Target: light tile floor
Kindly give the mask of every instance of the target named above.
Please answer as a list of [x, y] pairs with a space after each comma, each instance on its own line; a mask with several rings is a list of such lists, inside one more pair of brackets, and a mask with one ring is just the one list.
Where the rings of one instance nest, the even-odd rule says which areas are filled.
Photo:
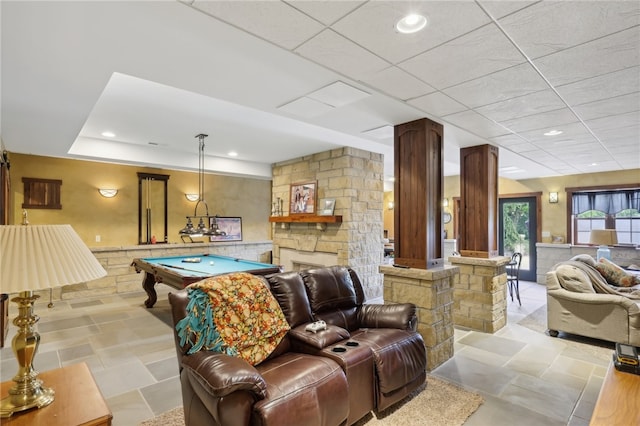
[[[523, 326], [517, 322], [546, 304], [545, 287], [534, 283], [521, 282], [522, 306], [508, 300], [508, 325], [493, 335], [455, 328], [455, 356], [435, 369], [432, 374], [480, 393], [486, 400], [465, 424], [470, 426], [531, 425], [587, 425], [607, 368], [613, 346], [607, 343], [569, 336], [555, 338]], [[43, 371], [78, 362], [87, 362], [113, 414], [115, 426], [131, 426], [182, 404], [175, 349], [170, 326], [170, 311], [167, 295], [172, 289], [163, 285], [157, 285], [158, 301], [154, 308], [146, 309], [143, 304], [146, 294], [141, 292], [56, 302], [54, 308], [47, 308], [47, 300], [38, 300], [35, 311], [41, 318], [38, 327], [41, 337], [41, 344], [34, 364], [38, 370]], [[5, 348], [0, 349], [0, 377], [2, 381], [10, 380], [17, 371], [17, 365], [10, 346], [15, 330], [12, 324]], [[10, 318], [16, 317], [16, 308], [10, 304]]]

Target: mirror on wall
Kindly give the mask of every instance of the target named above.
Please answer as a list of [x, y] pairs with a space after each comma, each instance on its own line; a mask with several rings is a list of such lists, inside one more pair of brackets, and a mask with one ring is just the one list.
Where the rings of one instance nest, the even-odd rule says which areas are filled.
[[147, 244], [164, 243], [168, 242], [168, 185], [169, 175], [142, 173], [138, 172], [139, 186], [139, 194], [138, 201], [139, 211], [138, 220], [139, 224], [138, 231], [138, 244]]

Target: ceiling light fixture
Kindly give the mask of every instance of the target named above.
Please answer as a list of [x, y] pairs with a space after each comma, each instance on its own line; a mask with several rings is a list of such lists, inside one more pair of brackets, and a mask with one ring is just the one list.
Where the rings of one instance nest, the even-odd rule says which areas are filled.
[[544, 136], [555, 136], [559, 135], [563, 133], [563, 131], [557, 130], [551, 130], [545, 133], [544, 132]]
[[105, 131], [101, 133], [102, 136], [112, 138], [116, 136], [115, 133], [109, 131]]
[[231, 157], [237, 157], [238, 155], [238, 153], [234, 151], [229, 151], [227, 155]]
[[[199, 139], [199, 162], [198, 166], [199, 188], [199, 197], [195, 207], [193, 216], [186, 216], [187, 220], [186, 226], [179, 231], [179, 235], [186, 235], [194, 237], [198, 237], [206, 235], [211, 236], [219, 236], [227, 234], [218, 228], [216, 217], [209, 215], [208, 206], [204, 198], [204, 139], [209, 136], [205, 134], [199, 134], [195, 137]], [[204, 215], [198, 215], [198, 208], [201, 203], [204, 204], [206, 210]], [[199, 222], [197, 228], [193, 225], [192, 219], [199, 218]], [[206, 220], [210, 227], [205, 224], [205, 220]]]
[[427, 18], [421, 15], [417, 14], [409, 14], [401, 19], [397, 22], [396, 27], [397, 31], [404, 34], [409, 34], [417, 32], [421, 30], [426, 27], [427, 23]]

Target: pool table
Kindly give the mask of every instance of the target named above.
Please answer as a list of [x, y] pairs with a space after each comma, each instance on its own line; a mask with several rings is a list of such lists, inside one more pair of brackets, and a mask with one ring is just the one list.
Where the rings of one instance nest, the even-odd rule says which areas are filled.
[[157, 294], [154, 287], [156, 283], [162, 283], [178, 289], [182, 289], [192, 283], [213, 276], [234, 272], [246, 272], [256, 275], [266, 275], [281, 272], [281, 268], [276, 265], [211, 254], [204, 254], [200, 255], [192, 255], [149, 258], [137, 258], [133, 260], [132, 265], [139, 274], [143, 270], [145, 274], [142, 285], [148, 296], [145, 305], [149, 309], [157, 302]]

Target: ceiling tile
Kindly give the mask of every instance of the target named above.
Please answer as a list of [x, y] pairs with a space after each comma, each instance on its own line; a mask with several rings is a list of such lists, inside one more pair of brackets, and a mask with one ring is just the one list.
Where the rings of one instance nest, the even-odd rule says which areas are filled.
[[640, 67], [637, 66], [614, 72], [556, 87], [561, 96], [571, 105], [577, 105], [598, 100], [640, 91]]
[[[616, 130], [616, 131], [620, 132], [627, 128], [635, 129], [636, 132], [640, 125], [640, 113], [637, 111], [609, 117], [605, 117], [586, 121], [586, 124], [594, 131]], [[636, 134], [640, 136], [640, 133]]]
[[313, 1], [305, 0], [289, 0], [284, 2], [310, 16], [326, 25], [330, 25], [349, 13], [365, 2], [366, 1], [336, 0], [317, 0]]
[[640, 92], [614, 97], [584, 104], [574, 107], [574, 109], [579, 116], [584, 120], [588, 120], [626, 113], [636, 111], [640, 111]]
[[321, 33], [297, 48], [295, 52], [302, 56], [357, 80], [380, 71], [387, 68], [389, 64], [366, 50], [340, 35], [331, 30], [326, 30]]
[[440, 92], [436, 92], [408, 101], [408, 103], [426, 112], [428, 112], [437, 116], [444, 116], [469, 109], [468, 108], [452, 99], [446, 95]]
[[442, 89], [498, 71], [524, 62], [525, 58], [518, 52], [499, 29], [495, 25], [490, 24], [401, 63], [399, 67], [406, 70], [422, 80], [437, 88]]
[[532, 59], [563, 50], [640, 24], [640, 9], [638, 1], [543, 1], [508, 16], [500, 20], [501, 26], [507, 31], [518, 46]]
[[[338, 32], [374, 53], [394, 64], [418, 54], [488, 23], [489, 19], [474, 2], [428, 1], [370, 1], [332, 26]], [[395, 26], [397, 21], [409, 13], [418, 13], [424, 15], [428, 21], [427, 27], [418, 33], [410, 34], [403, 34], [396, 31]]]
[[318, 22], [283, 2], [277, 1], [203, 1], [197, 0], [192, 4], [195, 8], [274, 43], [288, 49], [293, 49], [319, 32], [326, 27]]
[[343, 82], [338, 81], [308, 94], [307, 97], [324, 103], [333, 107], [340, 107], [371, 96], [370, 94]]
[[640, 25], [630, 29], [534, 60], [535, 64], [550, 82], [554, 85], [561, 85], [640, 65], [640, 49], [638, 49], [638, 40], [640, 40]]
[[590, 142], [594, 140], [593, 136], [585, 126], [585, 125], [579, 122], [564, 125], [558, 128], [558, 130], [562, 130], [563, 134], [552, 136], [547, 136], [543, 133], [548, 129], [540, 129], [519, 133], [523, 138], [539, 145], [549, 146], [555, 144], [561, 144], [573, 141], [577, 141]]
[[529, 63], [525, 63], [516, 66], [495, 72], [484, 76], [443, 90], [448, 95], [471, 108], [475, 108], [481, 106], [543, 90], [549, 87], [542, 77], [537, 73]]
[[501, 18], [514, 12], [529, 6], [533, 4], [537, 3], [537, 0], [533, 1], [518, 0], [514, 1], [496, 0], [491, 0], [487, 1], [483, 0], [478, 2], [490, 13], [492, 17], [496, 18]]
[[497, 122], [502, 122], [514, 119], [533, 115], [566, 107], [563, 101], [551, 90], [544, 90], [538, 92], [485, 106], [474, 109], [479, 113]]
[[489, 138], [509, 133], [507, 130], [488, 119], [473, 111], [468, 110], [443, 117], [447, 122], [462, 127], [475, 134], [482, 137]]
[[415, 98], [435, 91], [434, 88], [395, 66], [391, 66], [371, 76], [364, 77], [362, 81], [369, 84], [378, 89], [390, 95], [398, 98], [404, 100]]
[[546, 131], [552, 130], [554, 128], [560, 128], [564, 125], [578, 122], [578, 120], [575, 114], [568, 108], [563, 108], [559, 109], [515, 119], [503, 121], [501, 124], [506, 127], [515, 132], [522, 132], [539, 129]]

